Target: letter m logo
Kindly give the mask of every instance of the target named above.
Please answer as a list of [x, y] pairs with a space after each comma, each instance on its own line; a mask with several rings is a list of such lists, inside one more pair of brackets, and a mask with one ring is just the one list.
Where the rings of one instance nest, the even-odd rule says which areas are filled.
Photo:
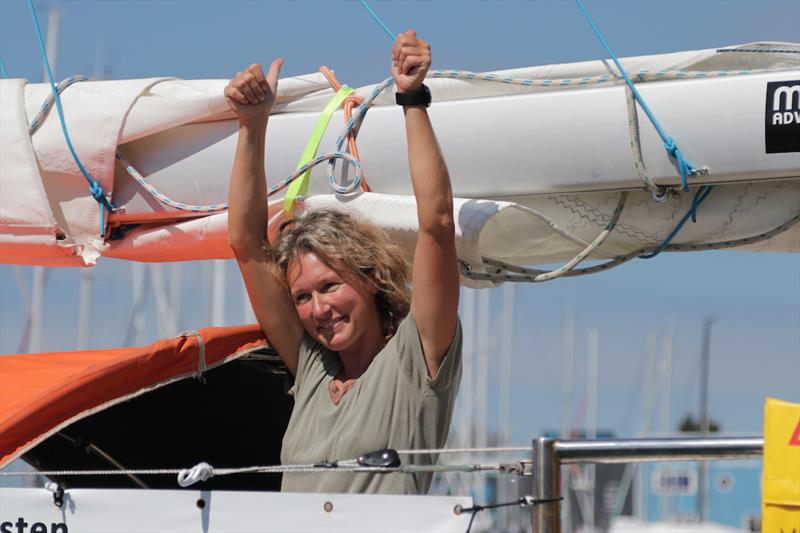
[[774, 92], [772, 108], [773, 112], [800, 110], [800, 84], [790, 86], [786, 85], [779, 86]]
[[786, 80], [786, 81], [767, 82], [765, 105], [765, 153], [770, 154], [791, 153], [800, 152], [800, 80]]

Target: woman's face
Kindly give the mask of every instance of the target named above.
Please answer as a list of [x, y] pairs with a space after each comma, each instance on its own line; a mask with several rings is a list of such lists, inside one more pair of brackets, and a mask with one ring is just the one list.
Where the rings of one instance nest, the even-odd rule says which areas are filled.
[[380, 321], [375, 301], [376, 287], [367, 287], [352, 273], [343, 275], [333, 269], [316, 255], [311, 252], [293, 259], [288, 266], [287, 275], [291, 296], [301, 322], [308, 333], [315, 339], [330, 350], [338, 352], [351, 349], [356, 349], [373, 337], [376, 329], [380, 335]]

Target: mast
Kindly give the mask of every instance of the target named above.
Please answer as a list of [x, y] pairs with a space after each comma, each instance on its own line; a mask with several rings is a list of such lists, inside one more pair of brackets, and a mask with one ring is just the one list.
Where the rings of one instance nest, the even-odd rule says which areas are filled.
[[[673, 348], [673, 340], [672, 331], [670, 327], [670, 331], [664, 339], [662, 346], [662, 354], [660, 368], [661, 375], [660, 394], [660, 403], [661, 411], [660, 415], [661, 423], [661, 428], [665, 436], [670, 436], [672, 430], [671, 417], [671, 371]], [[661, 521], [668, 520], [670, 513], [670, 496], [665, 494], [661, 496], [661, 507], [659, 515]]]
[[[56, 76], [58, 53], [58, 42], [60, 26], [60, 22], [63, 14], [58, 8], [52, 7], [48, 13], [48, 17], [46, 37], [46, 52], [51, 68], [54, 77]], [[48, 77], [46, 68], [43, 64], [42, 69], [42, 80], [47, 83]]]
[[176, 329], [174, 333], [176, 333], [183, 329], [182, 300], [182, 288], [183, 266], [182, 262], [174, 262], [171, 269], [169, 291], [169, 305], [173, 318], [173, 324]]
[[[502, 321], [501, 356], [501, 370], [499, 406], [500, 435], [500, 445], [504, 446], [512, 440], [511, 428], [511, 402], [513, 343], [513, 335], [515, 284], [511, 283], [505, 283], [502, 290], [503, 304], [501, 316]], [[495, 526], [504, 531], [510, 530], [512, 513], [509, 508], [500, 508], [499, 519]], [[510, 495], [509, 484], [506, 478], [501, 478], [499, 485], [499, 501], [508, 501], [517, 495]]]
[[[598, 389], [599, 343], [599, 332], [596, 327], [589, 330], [588, 347], [587, 376], [587, 402], [586, 439], [597, 439], [597, 411]], [[596, 464], [590, 464], [586, 466], [587, 481], [591, 491], [588, 506], [589, 514], [585, 521], [589, 531], [596, 531]]]
[[93, 278], [91, 269], [85, 268], [80, 271], [78, 315], [77, 344], [77, 350], [87, 350], [89, 341], [89, 326], [91, 315], [91, 304], [92, 284]]
[[43, 266], [36, 266], [32, 268], [31, 297], [29, 314], [30, 324], [30, 329], [28, 346], [26, 351], [34, 353], [42, 352], [44, 348], [44, 343], [42, 337], [43, 296], [45, 288], [47, 272]]
[[[574, 370], [575, 320], [575, 312], [570, 312], [564, 320], [563, 341], [562, 377], [561, 422], [561, 439], [567, 439], [571, 438], [572, 420], [572, 405]], [[562, 485], [561, 489], [567, 496], [562, 507], [562, 522], [565, 531], [572, 531], [571, 516], [571, 500], [568, 495], [571, 482], [570, 469], [563, 469]]]
[[226, 283], [226, 273], [225, 268], [226, 264], [226, 260], [213, 260], [212, 291], [211, 316], [211, 325], [216, 326], [222, 326], [225, 322], [225, 305]]
[[[475, 290], [462, 287], [460, 303], [463, 320], [462, 383], [458, 401], [458, 426], [457, 433], [460, 447], [474, 447], [473, 430], [473, 424], [474, 405], [473, 401], [474, 391], [473, 381], [474, 377], [475, 351], [474, 339], [476, 323]], [[461, 493], [470, 493], [472, 486], [470, 479], [460, 475], [456, 480], [456, 489]]]
[[[708, 412], [708, 393], [710, 357], [710, 338], [711, 330], [714, 320], [712, 317], [706, 317], [703, 324], [702, 348], [701, 353], [700, 406], [700, 428], [701, 436], [705, 437], [709, 435], [710, 431], [710, 424]], [[700, 464], [699, 478], [698, 481], [699, 486], [698, 497], [698, 512], [701, 522], [708, 521], [708, 463], [703, 460]]]

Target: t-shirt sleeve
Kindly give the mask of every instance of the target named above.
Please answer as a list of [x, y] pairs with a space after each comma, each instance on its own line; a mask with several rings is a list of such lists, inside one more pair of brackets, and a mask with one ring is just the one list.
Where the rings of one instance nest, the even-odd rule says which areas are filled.
[[458, 383], [461, 372], [462, 332], [460, 320], [457, 319], [454, 335], [446, 354], [434, 379], [430, 378], [425, 360], [424, 353], [414, 316], [410, 313], [400, 324], [394, 339], [397, 343], [398, 362], [402, 373], [420, 389], [428, 389], [438, 392], [448, 390]]
[[315, 341], [304, 331], [300, 344], [298, 352], [297, 371], [294, 377], [292, 385], [287, 392], [294, 397], [313, 364], [315, 358], [319, 356], [319, 352], [321, 348], [319, 344]]

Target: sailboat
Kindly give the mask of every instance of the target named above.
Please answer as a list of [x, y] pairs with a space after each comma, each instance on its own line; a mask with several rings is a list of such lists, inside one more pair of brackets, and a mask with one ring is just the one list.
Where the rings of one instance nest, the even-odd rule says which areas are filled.
[[[624, 66], [674, 142], [669, 148], [611, 65], [601, 61], [477, 73], [449, 70], [431, 72], [429, 82], [435, 101], [430, 113], [451, 171], [455, 200], [458, 251], [463, 284], [477, 288], [505, 282], [542, 282], [564, 275], [589, 274], [658, 252], [728, 249], [800, 252], [800, 137], [797, 133], [800, 104], [800, 45], [787, 43], [750, 43], [720, 48], [622, 59]], [[14, 355], [0, 357], [0, 468], [23, 456], [58, 483], [50, 491], [0, 488], [0, 530], [30, 525], [30, 531], [123, 531], [406, 530], [449, 531], [467, 529], [471, 497], [454, 496], [295, 495], [265, 492], [277, 487], [275, 474], [235, 474], [210, 478], [189, 490], [175, 490], [174, 465], [203, 461], [228, 466], [275, 464], [290, 406], [284, 393], [285, 370], [255, 325], [187, 332], [144, 348], [107, 351]], [[227, 242], [225, 200], [238, 128], [221, 94], [225, 80], [152, 79], [108, 81], [65, 80], [60, 87], [64, 107], [69, 109], [73, 143], [97, 184], [92, 195], [65, 145], [44, 84], [0, 80], [0, 113], [4, 117], [0, 156], [0, 243], [3, 263], [87, 267], [105, 257], [146, 262], [232, 258]], [[343, 110], [330, 112], [330, 122], [348, 125], [346, 131], [330, 125], [314, 142], [342, 155], [349, 137], [357, 137], [359, 162], [311, 167], [308, 190], [286, 198], [279, 189], [270, 204], [274, 221], [288, 208], [297, 214], [321, 208], [347, 209], [378, 224], [411, 255], [417, 223], [407, 174], [401, 114], [386, 83], [352, 91], [368, 104], [347, 120]], [[296, 156], [338, 89], [323, 73], [282, 79], [266, 154], [271, 183], [287, 187], [305, 171]], [[126, 472], [122, 475], [74, 475], [85, 470]], [[321, 155], [320, 163], [348, 157]]]

